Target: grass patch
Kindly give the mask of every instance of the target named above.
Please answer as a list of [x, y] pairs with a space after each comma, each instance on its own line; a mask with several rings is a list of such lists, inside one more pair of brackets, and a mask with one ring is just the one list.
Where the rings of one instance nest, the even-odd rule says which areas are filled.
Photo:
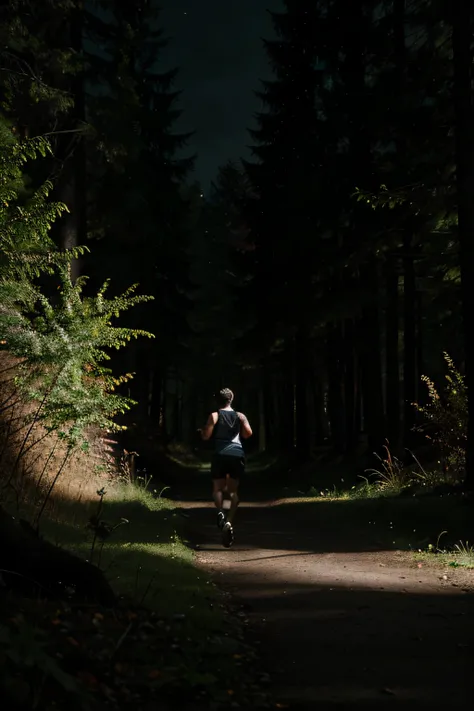
[[171, 461], [180, 467], [190, 469], [201, 469], [202, 465], [202, 461], [194, 449], [184, 443], [178, 442], [171, 442], [166, 449], [166, 457]]
[[[85, 688], [92, 707], [102, 708], [104, 703], [113, 708], [133, 706], [136, 711], [154, 704], [167, 709], [166, 702], [195, 703], [192, 708], [228, 707], [232, 702], [257, 708], [265, 698], [254, 683], [255, 653], [244, 643], [243, 620], [237, 614], [229, 615], [229, 604], [203, 571], [194, 566], [193, 554], [183, 537], [183, 519], [171, 500], [154, 497], [146, 488], [128, 485], [112, 486], [106, 493], [98, 492], [97, 507], [63, 502], [55, 510], [55, 517], [42, 519], [41, 535], [100, 566], [121, 598], [119, 609], [111, 611], [77, 603], [54, 603], [9, 599], [1, 617], [10, 616], [6, 638], [10, 649], [12, 640], [33, 634], [41, 663], [59, 656], [61, 669], [71, 677], [64, 687], [56, 680], [53, 691], [66, 702], [71, 693], [84, 703], [78, 685]], [[100, 515], [102, 538], [87, 526], [95, 507]], [[38, 709], [48, 709], [49, 690], [46, 684]], [[30, 678], [24, 669], [16, 667], [13, 676]], [[38, 694], [34, 677], [30, 696]]]
[[[178, 468], [178, 470], [193, 470], [197, 472], [210, 472], [213, 451], [210, 446], [205, 444], [194, 450], [180, 443], [169, 445], [166, 452], [166, 459]], [[268, 452], [254, 452], [246, 455], [246, 471], [253, 474], [267, 472], [281, 462], [281, 458]]]
[[460, 541], [452, 546], [447, 546], [441, 547], [441, 539], [448, 532], [444, 531], [438, 537], [436, 544], [429, 544], [426, 550], [419, 550], [417, 554], [417, 558], [442, 564], [449, 567], [456, 568], [460, 567], [468, 569], [474, 569], [474, 546], [470, 545], [468, 541], [464, 542]]
[[341, 485], [328, 488], [319, 488], [312, 486], [308, 492], [309, 496], [327, 498], [332, 500], [345, 499], [372, 499], [403, 496], [418, 496], [432, 492], [439, 492], [459, 489], [461, 483], [456, 475], [451, 476], [439, 470], [426, 470], [415, 455], [409, 451], [412, 461], [408, 465], [400, 459], [392, 454], [388, 446], [384, 446], [385, 453], [384, 457], [375, 455], [378, 462], [377, 466], [366, 470], [365, 475], [358, 475], [359, 482], [349, 488], [344, 483], [344, 479], [341, 479]]
[[[97, 564], [105, 573], [115, 591], [120, 595], [135, 602], [160, 611], [165, 616], [188, 612], [190, 600], [196, 600], [191, 615], [206, 625], [220, 626], [221, 620], [219, 611], [208, 606], [214, 591], [207, 577], [193, 566], [193, 553], [183, 540], [181, 533], [181, 517], [174, 503], [164, 498], [156, 498], [143, 487], [126, 484], [113, 487], [105, 493], [100, 519], [106, 530], [113, 530], [103, 542], [98, 536], [92, 551], [93, 533], [87, 525], [87, 518], [72, 506], [58, 511], [55, 520], [45, 520], [42, 526], [42, 533], [48, 539]], [[75, 525], [70, 524], [71, 519], [75, 521]]]
[[460, 540], [474, 540], [474, 521], [470, 504], [464, 497], [444, 496], [425, 496], [421, 497], [383, 497], [368, 499], [337, 498], [321, 497], [285, 503], [279, 508], [288, 510], [288, 515], [305, 522], [309, 530], [316, 525], [320, 535], [314, 541], [314, 550], [324, 552], [331, 551], [350, 552], [399, 550], [412, 552], [427, 551], [430, 544], [436, 545], [440, 529], [447, 532], [444, 539], [447, 551], [453, 551]]

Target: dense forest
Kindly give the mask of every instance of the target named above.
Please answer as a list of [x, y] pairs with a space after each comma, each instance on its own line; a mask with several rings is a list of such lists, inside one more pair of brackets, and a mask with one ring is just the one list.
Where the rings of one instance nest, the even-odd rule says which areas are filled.
[[[113, 358], [113, 371], [135, 374], [120, 390], [138, 403], [127, 420], [166, 445], [178, 440], [193, 445], [195, 432], [210, 408], [212, 392], [224, 384], [236, 390], [238, 405], [255, 424], [255, 448], [294, 456], [304, 464], [321, 448], [343, 456], [381, 451], [387, 440], [395, 453], [421, 445], [415, 402], [422, 406], [430, 400], [424, 374], [438, 383], [445, 373], [444, 351], [471, 383], [474, 363], [469, 325], [473, 310], [474, 230], [474, 129], [472, 75], [473, 10], [460, 0], [449, 3], [425, 0], [286, 0], [284, 13], [271, 13], [276, 38], [264, 42], [274, 79], [255, 84], [263, 109], [249, 124], [252, 157], [233, 165], [222, 155], [222, 166], [209, 192], [193, 178], [193, 157], [186, 147], [190, 137], [174, 130], [179, 116], [179, 71], [165, 67], [162, 58], [167, 39], [153, 0], [42, 0], [9, 0], [0, 9], [2, 152], [41, 136], [52, 149], [22, 169], [21, 200], [50, 180], [53, 200], [66, 206], [50, 230], [56, 250], [71, 250], [70, 277], [87, 295], [96, 294], [107, 279], [112, 300], [137, 283], [139, 293], [152, 298], [123, 316], [124, 328], [155, 334], [141, 339]], [[474, 438], [469, 424], [466, 481], [474, 482]], [[39, 277], [45, 295], [55, 291], [50, 276]], [[474, 388], [469, 389], [467, 408], [474, 413]]]

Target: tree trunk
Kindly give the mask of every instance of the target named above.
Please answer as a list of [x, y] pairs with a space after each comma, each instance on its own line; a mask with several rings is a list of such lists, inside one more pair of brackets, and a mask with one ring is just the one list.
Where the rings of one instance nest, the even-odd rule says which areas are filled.
[[324, 391], [323, 382], [321, 376], [314, 371], [312, 379], [313, 406], [314, 410], [314, 445], [318, 447], [323, 445], [327, 437], [327, 417], [325, 411]]
[[[415, 413], [413, 405], [416, 395], [416, 308], [415, 275], [413, 251], [413, 232], [406, 230], [403, 236], [403, 277], [404, 281], [403, 342], [404, 353], [403, 358], [403, 443], [405, 447], [411, 447], [413, 440], [413, 429], [415, 418]], [[394, 43], [396, 62], [396, 81], [395, 92], [397, 111], [396, 115], [398, 121], [404, 115], [405, 105], [406, 63], [406, 0], [394, 0], [393, 7], [394, 31]], [[406, 150], [406, 141], [401, 133], [397, 141], [397, 151], [401, 157]]]
[[147, 419], [151, 420], [153, 409], [153, 399], [154, 385], [155, 371], [151, 366], [148, 371], [148, 378], [147, 401]]
[[397, 264], [394, 256], [389, 256], [386, 265], [386, 316], [385, 339], [386, 365], [386, 396], [387, 432], [390, 445], [396, 452], [399, 446], [400, 430], [400, 383], [399, 360], [399, 278]]
[[464, 339], [465, 343], [465, 373], [468, 392], [468, 420], [466, 454], [466, 473], [465, 486], [470, 491], [474, 491], [474, 346], [472, 324], [474, 309], [474, 128], [474, 113], [472, 44], [473, 38], [474, 11], [471, 4], [465, 0], [454, 0], [451, 4], [453, 33], [454, 77], [454, 92], [456, 143], [459, 254], [460, 260]]
[[[198, 395], [197, 388], [195, 383], [191, 383], [189, 391], [188, 420], [187, 441], [190, 445], [194, 445], [196, 438], [196, 429], [200, 426], [198, 423]], [[159, 402], [155, 402], [156, 411], [159, 411]]]
[[265, 449], [272, 449], [277, 429], [275, 406], [275, 396], [274, 392], [275, 388], [273, 379], [269, 371], [271, 365], [267, 364], [263, 367], [261, 376], [263, 384], [263, 415], [265, 423]]
[[328, 409], [331, 441], [335, 451], [339, 454], [343, 454], [345, 450], [345, 441], [344, 392], [344, 376], [341, 361], [343, 350], [343, 344], [340, 324], [336, 324], [328, 326], [327, 349], [327, 354], [328, 362], [327, 366], [328, 374]]
[[293, 365], [294, 359], [294, 352], [293, 343], [291, 340], [286, 346], [283, 355], [283, 382], [281, 387], [280, 400], [280, 441], [283, 451], [289, 454], [293, 454], [295, 446], [294, 388], [294, 369]]
[[348, 455], [353, 451], [357, 443], [356, 428], [356, 357], [354, 335], [355, 325], [353, 319], [346, 319], [344, 326], [344, 356], [345, 360], [344, 375], [345, 434], [345, 450]]
[[[83, 72], [79, 70], [73, 80], [72, 85], [72, 90], [74, 97], [74, 107], [69, 120], [65, 128], [74, 130], [78, 132], [72, 139], [66, 134], [60, 142], [59, 156], [63, 163], [61, 173], [59, 178], [58, 199], [67, 205], [69, 212], [63, 215], [58, 225], [59, 229], [59, 243], [61, 249], [73, 249], [81, 244], [85, 244], [87, 227], [86, 222], [86, 162], [84, 137], [80, 133], [85, 121], [85, 93]], [[71, 37], [71, 46], [78, 55], [82, 55], [83, 29], [83, 10], [81, 2], [72, 14], [70, 33]], [[71, 263], [71, 277], [74, 282], [79, 275], [80, 267], [78, 258]]]
[[356, 417], [355, 422], [355, 429], [357, 437], [357, 446], [360, 440], [360, 435], [362, 431], [363, 408], [362, 397], [362, 368], [360, 362], [357, 363], [356, 378], [356, 404], [355, 413]]
[[362, 362], [362, 379], [365, 427], [367, 434], [369, 456], [373, 453], [381, 453], [386, 439], [385, 420], [382, 379], [380, 320], [379, 313], [379, 306], [380, 296], [379, 292], [378, 265], [375, 257], [371, 257], [361, 274], [362, 282], [368, 290], [368, 297], [362, 311], [361, 328], [363, 355]]
[[414, 434], [413, 429], [415, 422], [415, 410], [413, 404], [416, 399], [416, 285], [414, 259], [411, 233], [407, 232], [404, 239], [403, 265], [404, 275], [404, 402], [404, 446], [409, 448], [412, 446]]
[[309, 460], [311, 455], [310, 438], [309, 428], [308, 399], [310, 360], [310, 340], [308, 330], [305, 326], [300, 326], [297, 332], [295, 342], [296, 380], [296, 452], [299, 462], [303, 463]]
[[259, 451], [262, 452], [266, 450], [266, 428], [265, 405], [265, 399], [263, 386], [261, 386], [258, 391], [258, 408], [259, 412], [258, 421], [258, 443]]
[[[403, 251], [404, 297], [404, 366], [403, 370], [404, 388], [404, 407], [403, 414], [404, 432], [403, 441], [405, 447], [411, 447], [413, 442], [413, 429], [415, 422], [415, 411], [413, 405], [416, 397], [416, 284], [412, 232], [407, 230], [404, 234]], [[403, 108], [405, 84], [405, 75], [406, 63], [405, 0], [394, 0], [394, 37], [397, 68], [397, 80], [396, 93], [399, 106]], [[400, 137], [397, 143], [398, 152], [402, 155], [406, 149], [405, 142]]]
[[180, 374], [176, 372], [175, 390], [174, 407], [174, 438], [180, 442], [182, 438], [182, 391]]
[[161, 387], [162, 396], [161, 401], [161, 410], [160, 425], [162, 436], [163, 444], [167, 445], [169, 437], [168, 426], [168, 403], [169, 399], [168, 390], [168, 372], [166, 368], [163, 371], [164, 374], [162, 378]]
[[[347, 96], [351, 97], [354, 107], [354, 116], [348, 127], [348, 137], [353, 167], [357, 166], [357, 180], [371, 190], [375, 174], [371, 132], [367, 119], [367, 106], [368, 90], [366, 80], [367, 70], [366, 3], [362, 0], [351, 0], [345, 8], [345, 21], [347, 25], [350, 39], [346, 44], [345, 58], [341, 64], [341, 72]], [[385, 425], [381, 361], [380, 351], [381, 345], [379, 307], [380, 293], [378, 281], [378, 258], [373, 255], [367, 257], [360, 270], [359, 283], [367, 291], [360, 322], [361, 339], [359, 344], [363, 374], [362, 380], [365, 424], [368, 438], [369, 455], [372, 451], [380, 452], [385, 440]], [[375, 236], [375, 222], [365, 209], [355, 208], [351, 230], [354, 242]]]
[[423, 311], [423, 295], [421, 291], [418, 291], [416, 295], [417, 312], [416, 325], [416, 352], [417, 364], [416, 371], [417, 375], [416, 380], [416, 401], [422, 404], [426, 403], [426, 388], [420, 388], [421, 377], [425, 374], [424, 353]]

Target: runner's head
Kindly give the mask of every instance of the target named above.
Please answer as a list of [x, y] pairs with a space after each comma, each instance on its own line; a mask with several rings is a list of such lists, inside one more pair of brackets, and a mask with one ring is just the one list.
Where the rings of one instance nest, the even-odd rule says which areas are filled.
[[228, 388], [222, 388], [216, 395], [216, 400], [219, 407], [222, 408], [228, 407], [232, 403], [234, 396], [233, 392]]

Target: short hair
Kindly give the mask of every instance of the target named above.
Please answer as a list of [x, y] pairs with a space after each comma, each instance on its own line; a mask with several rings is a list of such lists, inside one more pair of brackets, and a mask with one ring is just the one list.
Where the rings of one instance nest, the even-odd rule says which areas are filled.
[[217, 403], [221, 407], [225, 407], [231, 404], [234, 398], [233, 392], [228, 388], [223, 388], [215, 395]]

